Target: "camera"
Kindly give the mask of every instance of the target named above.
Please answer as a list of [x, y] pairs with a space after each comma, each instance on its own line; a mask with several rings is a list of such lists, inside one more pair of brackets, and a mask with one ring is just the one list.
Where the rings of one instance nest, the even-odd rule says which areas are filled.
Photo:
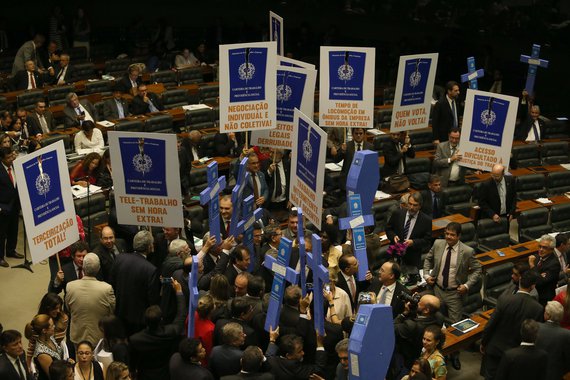
[[164, 277], [160, 279], [161, 284], [168, 284], [172, 283], [172, 278], [170, 277]]
[[421, 298], [420, 294], [416, 293], [415, 293], [411, 295], [403, 291], [396, 297], [400, 300], [406, 303], [409, 302], [411, 306], [415, 308], [418, 304]]

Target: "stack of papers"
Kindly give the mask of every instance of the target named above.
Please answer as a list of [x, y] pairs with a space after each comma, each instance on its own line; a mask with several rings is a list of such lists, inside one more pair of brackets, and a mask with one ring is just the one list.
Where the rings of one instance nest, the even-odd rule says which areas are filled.
[[391, 198], [393, 196], [389, 194], [382, 191], [377, 190], [375, 194], [375, 199], [379, 200]]
[[211, 109], [213, 108], [205, 104], [190, 104], [192, 105], [188, 105], [182, 106], [183, 109], [189, 111], [193, 110], [206, 109]]
[[536, 200], [536, 201], [542, 204], [549, 204], [553, 202], [547, 198], [539, 198], [537, 199]]
[[102, 120], [97, 123], [107, 128], [111, 127], [115, 125], [116, 124], [109, 121], [105, 120]]
[[[87, 197], [87, 187], [79, 186], [80, 185], [76, 185], [71, 187], [72, 193], [75, 198], [83, 198]], [[90, 185], [89, 188], [89, 194], [90, 196], [94, 194], [102, 192], [102, 188], [98, 186], [94, 185]]]
[[341, 162], [337, 163], [326, 163], [324, 168], [334, 172], [339, 172], [342, 170], [343, 162], [342, 160]]
[[386, 133], [382, 131], [377, 129], [367, 129], [366, 132], [374, 135], [381, 135]]

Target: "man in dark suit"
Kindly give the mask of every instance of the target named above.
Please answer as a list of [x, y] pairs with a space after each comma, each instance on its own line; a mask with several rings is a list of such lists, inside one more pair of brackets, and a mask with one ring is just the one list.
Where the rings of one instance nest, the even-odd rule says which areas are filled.
[[533, 319], [537, 321], [541, 321], [543, 317], [543, 308], [529, 293], [535, 287], [536, 281], [536, 274], [532, 271], [526, 271], [521, 278], [519, 290], [515, 295], [509, 295], [499, 298], [495, 311], [484, 329], [480, 349], [484, 356], [481, 366], [481, 371], [484, 375], [486, 380], [491, 380], [496, 378], [496, 373], [502, 356], [509, 348], [513, 348], [519, 345], [521, 341], [520, 331], [522, 323], [525, 319]]
[[406, 269], [415, 277], [421, 266], [421, 254], [427, 251], [429, 246], [431, 245], [432, 221], [431, 217], [421, 212], [422, 198], [419, 193], [414, 193], [408, 198], [408, 210], [398, 210], [393, 213], [388, 222], [386, 228], [386, 234], [391, 243], [405, 242], [407, 246], [406, 252], [403, 258], [403, 263], [413, 268]]
[[460, 88], [458, 83], [454, 81], [449, 81], [446, 85], [446, 95], [438, 100], [432, 111], [432, 127], [434, 144], [438, 144], [448, 140], [448, 134], [452, 128], [458, 128], [461, 112], [458, 100], [460, 93]]
[[31, 380], [35, 378], [31, 373], [26, 363], [26, 358], [21, 340], [22, 336], [17, 330], [6, 330], [1, 333], [0, 338], [0, 345], [4, 354], [0, 356], [0, 378], [3, 380]]
[[57, 273], [54, 279], [50, 282], [49, 291], [58, 294], [63, 290], [65, 293], [68, 282], [83, 278], [83, 260], [85, 256], [89, 251], [89, 247], [87, 243], [81, 240], [71, 245], [70, 250], [72, 261], [65, 264], [62, 267]]
[[544, 379], [544, 376], [548, 369], [549, 359], [547, 352], [535, 346], [539, 327], [538, 323], [535, 320], [527, 319], [522, 322], [520, 334], [522, 342], [520, 346], [507, 350], [501, 360], [496, 375], [497, 379], [505, 380]]
[[409, 294], [409, 290], [398, 281], [401, 274], [400, 266], [396, 262], [390, 261], [386, 261], [380, 268], [378, 272], [379, 276], [373, 280], [368, 290], [375, 293], [377, 303], [382, 304], [389, 305], [392, 307], [393, 319], [395, 317], [404, 311], [405, 302], [399, 297], [403, 293]]
[[64, 124], [66, 128], [80, 127], [83, 122], [87, 120], [94, 122], [94, 123], [98, 121], [98, 115], [96, 110], [92, 103], [87, 99], [79, 100], [77, 94], [73, 93], [69, 93], [66, 97], [67, 103], [63, 110], [64, 116]]
[[459, 163], [462, 159], [462, 155], [459, 150], [460, 132], [459, 128], [452, 128], [448, 136], [450, 140], [441, 143], [437, 145], [435, 156], [433, 161], [433, 165], [436, 174], [440, 176], [441, 184], [444, 188], [464, 184], [466, 171], [466, 167], [459, 166]]
[[545, 377], [543, 374], [545, 380], [557, 380], [562, 378], [566, 373], [570, 372], [570, 331], [561, 327], [560, 322], [564, 315], [564, 307], [558, 301], [549, 301], [546, 306], [544, 316], [545, 322], [539, 325], [538, 335], [535, 343], [537, 348], [543, 349], [548, 355], [548, 364]]
[[233, 285], [236, 277], [240, 273], [247, 271], [252, 256], [247, 247], [242, 245], [238, 245], [231, 253], [229, 263], [224, 273], [231, 287]]
[[36, 69], [36, 65], [32, 60], [28, 60], [25, 64], [25, 70], [21, 70], [16, 73], [12, 79], [13, 86], [14, 90], [31, 90], [35, 89], [42, 88], [44, 84], [44, 76]]
[[137, 64], [133, 64], [128, 67], [128, 72], [124, 74], [118, 82], [117, 85], [121, 92], [125, 93], [129, 93], [133, 94], [133, 90], [140, 86], [142, 82], [140, 75], [140, 68]]
[[163, 110], [164, 108], [161, 100], [157, 94], [147, 91], [147, 85], [141, 84], [137, 89], [137, 94], [133, 98], [131, 105], [131, 111], [133, 115], [141, 115], [149, 113], [156, 112]]
[[241, 367], [240, 362], [243, 351], [239, 348], [244, 345], [245, 337], [243, 326], [240, 324], [235, 322], [231, 322], [224, 325], [222, 329], [222, 344], [215, 346], [212, 350], [209, 361], [209, 367], [216, 380], [223, 376], [232, 375], [240, 372]]
[[43, 135], [53, 131], [56, 129], [56, 125], [55, 120], [52, 113], [47, 109], [45, 101], [38, 101], [33, 112], [29, 114], [28, 119], [30, 123], [32, 129], [39, 132]]
[[134, 253], [127, 253], [121, 254], [116, 258], [111, 274], [111, 284], [114, 288], [116, 299], [116, 306], [115, 313], [123, 322], [129, 334], [129, 335], [142, 330], [145, 326], [143, 317], [146, 309], [152, 305], [157, 305], [159, 302], [159, 292], [160, 286], [158, 272], [157, 268], [149, 262], [146, 258], [151, 249], [153, 240], [152, 235], [149, 231], [140, 231], [135, 236], [133, 240], [133, 247]]
[[324, 336], [317, 335], [317, 348], [315, 360], [315, 364], [310, 364], [303, 361], [305, 355], [304, 350], [304, 341], [302, 337], [294, 334], [290, 334], [281, 337], [279, 347], [282, 356], [277, 356], [277, 346], [272, 341], [267, 350], [267, 354], [270, 367], [270, 372], [274, 375], [276, 380], [298, 380], [311, 378], [312, 374], [324, 375], [327, 359], [327, 355], [324, 349]]
[[210, 371], [202, 366], [201, 363], [206, 357], [206, 351], [200, 339], [192, 338], [183, 338], [178, 347], [178, 352], [171, 357], [169, 365], [170, 379], [173, 380], [183, 380], [187, 379], [200, 380], [214, 380], [213, 376]]
[[243, 327], [243, 330], [246, 336], [244, 342], [240, 347], [240, 349], [244, 349], [249, 346], [258, 344], [256, 331], [248, 324], [252, 317], [253, 313], [253, 305], [243, 297], [236, 297], [232, 299], [230, 308], [231, 310], [231, 319], [219, 319], [216, 323], [214, 331], [214, 345], [218, 345], [223, 344], [223, 329], [225, 325], [231, 322], [237, 323]]
[[232, 132], [228, 133], [221, 133], [217, 132], [214, 137], [214, 148], [216, 156], [229, 157], [237, 157], [241, 154], [243, 146], [243, 137], [242, 133], [236, 133]]
[[110, 283], [112, 270], [115, 260], [118, 255], [126, 252], [126, 243], [121, 239], [116, 239], [114, 230], [110, 226], [105, 226], [101, 231], [100, 240], [99, 244], [92, 251], [96, 253], [100, 260], [101, 268], [101, 276], [105, 282]]
[[221, 380], [243, 380], [247, 379], [254, 380], [273, 380], [274, 376], [268, 372], [261, 372], [265, 359], [263, 352], [260, 347], [250, 346], [244, 350], [241, 359], [241, 370], [238, 374], [221, 377]]
[[65, 85], [76, 81], [74, 68], [69, 64], [70, 60], [70, 55], [63, 53], [65, 54], [61, 54], [59, 63], [58, 67], [55, 68], [54, 77], [51, 84], [58, 85]]
[[146, 328], [142, 331], [133, 334], [129, 339], [129, 344], [131, 355], [131, 365], [137, 370], [138, 376], [137, 378], [142, 380], [163, 379], [169, 379], [169, 370], [168, 365], [170, 357], [175, 353], [182, 336], [186, 314], [186, 305], [183, 294], [181, 284], [172, 279], [172, 288], [176, 292], [177, 306], [176, 318], [171, 324], [163, 325], [162, 320], [162, 311], [158, 305], [153, 305], [147, 308], [144, 314]]
[[357, 281], [355, 275], [358, 273], [359, 263], [355, 256], [351, 254], [344, 254], [339, 259], [339, 272], [338, 279], [336, 286], [344, 290], [349, 296], [353, 313], [355, 312], [359, 293], [368, 289], [373, 276], [370, 271], [367, 271], [366, 278], [364, 281]]
[[8, 147], [0, 148], [0, 190], [0, 228], [0, 266], [5, 267], [10, 267], [4, 257], [24, 258], [21, 254], [17, 253], [16, 250], [18, 235], [18, 221], [20, 209], [20, 203], [17, 189], [16, 179], [12, 164], [17, 156], [17, 152]]
[[539, 301], [541, 305], [545, 306], [547, 302], [551, 300], [555, 297], [556, 293], [555, 291], [557, 286], [560, 270], [560, 263], [554, 253], [555, 243], [555, 238], [547, 234], [540, 237], [538, 254], [529, 256], [528, 260], [529, 262], [530, 270], [536, 273], [537, 277], [536, 287], [539, 297]]
[[537, 105], [533, 105], [530, 109], [530, 114], [527, 114], [525, 120], [520, 123], [517, 127], [515, 131], [515, 140], [525, 141], [530, 142], [540, 142], [544, 137], [545, 126], [543, 121], [539, 119], [540, 115], [540, 107]]
[[290, 174], [290, 160], [284, 156], [283, 150], [276, 149], [273, 154], [272, 163], [269, 159], [270, 164], [264, 171], [267, 181], [269, 198], [266, 204], [268, 210], [278, 210], [282, 211], [286, 210], [289, 198]]
[[103, 116], [105, 120], [113, 120], [122, 119], [130, 115], [128, 104], [122, 97], [123, 93], [117, 85], [113, 91], [113, 97], [109, 99], [104, 102], [103, 111]]
[[504, 175], [505, 166], [497, 164], [492, 167], [491, 176], [492, 178], [482, 184], [480, 191], [480, 197], [479, 202], [481, 209], [481, 218], [491, 218], [498, 223], [501, 217], [507, 217], [509, 221], [513, 218], [516, 208], [516, 195], [515, 182], [513, 177]]
[[[264, 173], [261, 170], [260, 161], [256, 153], [252, 149], [248, 154], [247, 170], [250, 174], [250, 178], [245, 184], [243, 192], [243, 197], [244, 199], [251, 195], [254, 195], [255, 207], [263, 207], [266, 202], [268, 201], [269, 193], [268, 187]], [[236, 164], [236, 170], [239, 168]]]
[[384, 156], [384, 164], [382, 168], [382, 175], [384, 178], [396, 174], [406, 174], [406, 158], [415, 158], [415, 151], [412, 145], [407, 141], [402, 142], [400, 133], [391, 133], [391, 139], [382, 144], [382, 149]]
[[433, 219], [437, 219], [443, 215], [444, 206], [441, 202], [441, 196], [442, 184], [439, 175], [431, 174], [428, 183], [428, 189], [420, 192], [423, 201], [421, 211], [427, 215], [431, 215]]
[[279, 328], [282, 334], [286, 335], [286, 334], [295, 332], [299, 322], [300, 314], [299, 307], [302, 294], [300, 287], [296, 285], [290, 285], [285, 290], [283, 300], [284, 304], [280, 311]]
[[202, 135], [199, 131], [195, 130], [189, 131], [188, 137], [183, 140], [182, 144], [189, 154], [192, 162], [195, 162], [202, 158], [207, 156], [206, 144], [201, 142]]
[[373, 145], [366, 140], [366, 133], [364, 128], [353, 128], [351, 131], [353, 140], [341, 145], [341, 148], [335, 158], [336, 162], [343, 160], [343, 164], [340, 177], [340, 188], [344, 190], [346, 187], [346, 182], [349, 170], [353, 160], [356, 151], [365, 150], [373, 150]]

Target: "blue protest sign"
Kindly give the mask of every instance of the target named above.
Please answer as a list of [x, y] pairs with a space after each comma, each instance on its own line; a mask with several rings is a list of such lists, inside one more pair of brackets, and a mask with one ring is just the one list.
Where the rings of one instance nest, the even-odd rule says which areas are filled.
[[324, 310], [324, 299], [323, 290], [324, 284], [329, 283], [329, 271], [322, 263], [322, 246], [321, 239], [318, 235], [314, 234], [312, 236], [312, 253], [307, 253], [307, 260], [312, 271], [313, 275], [313, 289], [314, 317], [315, 329], [319, 335], [324, 336], [325, 333], [324, 326], [325, 315]]
[[132, 137], [119, 137], [119, 142], [120, 152], [123, 164], [123, 169], [126, 194], [137, 195], [167, 196], [166, 169], [165, 159], [166, 153], [166, 145], [165, 140], [159, 139]]
[[26, 161], [22, 165], [23, 171], [26, 179], [26, 183], [32, 185], [29, 189], [29, 198], [33, 214], [34, 225], [36, 226], [64, 212], [65, 211], [60, 180], [58, 159], [56, 149]]
[[547, 68], [549, 63], [549, 60], [540, 59], [540, 50], [541, 46], [537, 44], [533, 44], [531, 56], [524, 55], [520, 55], [520, 61], [529, 65], [525, 87], [525, 90], [532, 96], [534, 93], [534, 86], [538, 67]]
[[297, 235], [299, 254], [300, 276], [300, 285], [302, 292], [303, 297], [307, 294], [306, 284], [306, 274], [305, 270], [306, 266], [306, 252], [304, 232], [304, 220], [301, 206], [297, 208], [298, 222], [298, 231]]
[[365, 304], [360, 306], [349, 340], [349, 374], [348, 378], [352, 380], [360, 379], [364, 380], [373, 379], [384, 379], [388, 370], [394, 349], [395, 345], [395, 335], [393, 324], [392, 307], [381, 304]]
[[474, 95], [473, 112], [471, 129], [469, 141], [487, 144], [500, 147], [502, 143], [504, 129], [510, 104], [509, 101], [489, 96], [481, 95]]
[[283, 18], [275, 13], [270, 11], [269, 13], [270, 23], [270, 30], [271, 32], [270, 37], [270, 41], [275, 41], [277, 44], [277, 54], [282, 56], [284, 53], [284, 38], [283, 34], [284, 27], [283, 22]]
[[363, 215], [363, 210], [359, 194], [347, 195], [347, 201], [349, 209], [349, 217], [340, 219], [339, 222], [340, 229], [345, 230], [351, 228], [353, 237], [352, 242], [354, 254], [359, 262], [358, 276], [358, 280], [361, 281], [365, 280], [366, 273], [368, 270], [368, 261], [366, 251], [366, 243], [364, 226], [374, 225], [374, 219], [372, 215]]
[[406, 106], [420, 104], [424, 102], [426, 91], [428, 84], [429, 75], [432, 62], [432, 58], [418, 58], [414, 59], [410, 59], [405, 61], [404, 76], [405, 80], [403, 84], [401, 100], [401, 105]]
[[380, 177], [378, 158], [377, 152], [367, 150], [363, 150], [355, 153], [347, 178], [346, 184], [347, 194], [359, 194], [363, 210], [371, 210], [375, 197], [376, 191], [379, 185]]
[[241, 218], [242, 212], [241, 212], [243, 197], [243, 193], [246, 182], [247, 183], [249, 176], [246, 167], [248, 159], [247, 157], [242, 159], [239, 165], [236, 179], [236, 183], [232, 191], [232, 204], [233, 210], [230, 223], [230, 227], [229, 236], [233, 236], [235, 237], [239, 234], [237, 231], [238, 224]]
[[469, 81], [469, 88], [477, 90], [478, 88], [478, 78], [484, 77], [484, 69], [476, 69], [475, 61], [475, 57], [468, 57], [467, 59], [468, 73], [461, 75], [461, 81], [464, 83]]
[[214, 160], [207, 166], [207, 175], [208, 187], [200, 193], [200, 205], [208, 204], [209, 218], [209, 228], [210, 236], [215, 236], [217, 245], [221, 243], [220, 224], [219, 217], [220, 219], [219, 206], [219, 194], [226, 186], [226, 182], [225, 175], [218, 179], [218, 163]]
[[301, 105], [303, 98], [305, 88], [305, 84], [307, 80], [307, 74], [290, 70], [285, 70], [279, 69], [277, 72], [277, 92], [276, 96], [277, 100], [277, 120], [280, 121], [293, 122], [294, 116], [294, 108], [302, 109]]
[[244, 48], [237, 48], [229, 50], [230, 94], [230, 103], [265, 100], [265, 86], [266, 70], [268, 55], [268, 49], [264, 47], [246, 47]]
[[[293, 285], [297, 285], [299, 282], [299, 273], [293, 268], [286, 266], [285, 271], [285, 280]], [[279, 266], [276, 259], [270, 255], [266, 254], [264, 258], [263, 266], [272, 271], [274, 271], [275, 265]]]
[[238, 224], [236, 231], [237, 234], [243, 233], [243, 239], [242, 244], [248, 248], [252, 256], [250, 262], [248, 269], [249, 273], [253, 271], [255, 265], [255, 261], [253, 258], [254, 251], [253, 234], [253, 225], [256, 221], [262, 217], [263, 211], [260, 207], [254, 210], [254, 196], [250, 195], [244, 200], [242, 208], [242, 220]]
[[300, 118], [299, 122], [297, 146], [297, 166], [296, 171], [297, 177], [307, 185], [314, 191], [316, 191], [317, 183], [317, 172], [321, 169], [318, 165], [320, 160], [321, 135], [314, 132], [309, 124], [305, 120]]
[[279, 324], [280, 311], [284, 294], [286, 270], [290, 259], [292, 244], [291, 240], [283, 237], [281, 239], [278, 251], [277, 261], [273, 263], [273, 267], [270, 269], [274, 272], [274, 276], [268, 309], [264, 329], [269, 332], [271, 328], [275, 329]]
[[187, 338], [194, 338], [194, 316], [198, 305], [198, 301], [199, 295], [197, 284], [199, 275], [198, 270], [198, 260], [197, 256], [193, 256], [192, 267], [188, 280], [188, 286], [190, 294], [188, 303], [189, 307], [188, 314], [188, 325]]
[[329, 95], [329, 99], [340, 100], [363, 100], [364, 77], [366, 60], [366, 52], [344, 51], [331, 51], [329, 54], [329, 80], [330, 86]]

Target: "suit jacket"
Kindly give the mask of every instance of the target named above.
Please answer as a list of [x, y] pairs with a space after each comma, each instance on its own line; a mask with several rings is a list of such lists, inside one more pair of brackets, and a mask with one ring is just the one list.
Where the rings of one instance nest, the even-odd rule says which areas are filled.
[[[390, 305], [392, 307], [393, 319], [404, 311], [405, 306], [405, 302], [399, 299], [398, 295], [399, 295], [403, 292], [409, 294], [411, 294], [407, 287], [402, 284], [398, 281], [396, 281], [396, 285], [392, 299]], [[377, 279], [379, 278], [374, 278], [368, 290], [368, 291], [376, 293], [377, 299], [379, 301], [379, 294], [382, 287], [382, 283]]]
[[[149, 104], [144, 102], [143, 97], [139, 95], [133, 97], [130, 108], [133, 115], [140, 115], [150, 113], [150, 108]], [[164, 110], [164, 108], [161, 100], [157, 94], [148, 91], [147, 96], [154, 105], [158, 110]]]
[[[525, 141], [534, 123], [534, 121], [530, 115], [527, 115], [527, 118], [516, 127], [515, 132], [515, 140]], [[544, 139], [545, 123], [540, 119], [538, 119], [539, 129], [538, 131], [539, 135], [539, 141]]]
[[[409, 265], [415, 265], [419, 270], [420, 264], [421, 254], [427, 251], [432, 242], [432, 218], [420, 211], [417, 215], [417, 219], [413, 228], [409, 236], [409, 239], [413, 240], [414, 244], [406, 249], [406, 253], [403, 258], [403, 262]], [[386, 227], [386, 234], [391, 243], [394, 244], [394, 237], [397, 236], [403, 240], [404, 226], [406, 218], [407, 210], [396, 210], [392, 215], [389, 220]]]
[[[104, 102], [103, 111], [103, 118], [106, 120], [115, 120], [120, 119], [119, 114], [117, 103], [115, 99], [111, 98]], [[129, 108], [128, 104], [125, 100], [121, 98], [120, 103], [122, 104], [123, 108], [124, 115], [125, 117], [129, 115]]]
[[[64, 84], [67, 84], [72, 83], [76, 81], [76, 71], [73, 65], [68, 64], [67, 68], [65, 72], [61, 72], [61, 76]], [[52, 84], [56, 85], [59, 81], [60, 71], [62, 70], [60, 66], [58, 64], [57, 67], [54, 67], [54, 71], [55, 71], [54, 75], [51, 81]]]
[[[448, 160], [451, 156], [451, 146], [448, 140], [437, 145], [435, 156], [433, 162], [433, 166], [435, 170], [435, 174], [439, 175], [441, 179], [441, 184], [444, 188], [448, 186], [449, 178], [451, 171], [452, 164], [449, 163]], [[466, 168], [461, 166], [459, 168], [459, 179], [460, 183], [463, 183], [466, 172]]]
[[[0, 215], [12, 215], [18, 213], [20, 209], [20, 204], [19, 200], [18, 191], [9, 178], [8, 173], [4, 166], [0, 162], [0, 189], [3, 189], [0, 192]], [[12, 168], [12, 175], [14, 175], [14, 172]]]
[[[132, 84], [128, 75], [129, 74], [124, 74], [116, 84], [116, 88], [121, 90], [121, 92], [126, 93], [130, 93], [131, 87], [132, 89]], [[141, 77], [138, 77], [136, 81], [137, 85], [141, 85], [142, 81]]]
[[[483, 182], [479, 193], [480, 195], [479, 204], [481, 208], [481, 218], [492, 218], [494, 214], [500, 215], [500, 211], [501, 207], [499, 195], [496, 183], [492, 178], [490, 180]], [[507, 215], [513, 215], [516, 209], [516, 192], [514, 180], [513, 176], [504, 176], [506, 187], [506, 211]]]
[[62, 266], [62, 270], [64, 274], [64, 278], [62, 282], [58, 285], [55, 284], [55, 278], [50, 282], [49, 291], [58, 294], [63, 290], [65, 293], [67, 290], [67, 286], [69, 283], [78, 279], [76, 270], [73, 261], [67, 263]]
[[421, 353], [422, 347], [422, 339], [425, 328], [430, 325], [434, 325], [442, 326], [443, 320], [434, 316], [417, 316], [414, 318], [404, 318], [402, 315], [398, 315], [394, 321], [395, 334], [396, 338], [396, 349], [404, 358], [405, 363], [410, 368], [414, 360], [418, 358]]
[[216, 380], [222, 376], [233, 375], [241, 371], [241, 366], [240, 362], [243, 351], [236, 347], [224, 344], [213, 347], [209, 360], [209, 367]]
[[[459, 241], [457, 261], [455, 279], [458, 286], [464, 284], [468, 287], [471, 288], [477, 284], [482, 274], [482, 270], [480, 262], [474, 256], [474, 249], [468, 246]], [[427, 256], [424, 262], [423, 270], [426, 277], [431, 276], [437, 279], [438, 274], [444, 262], [446, 254], [445, 250], [447, 243], [445, 239], [437, 239], [434, 243]]]
[[[285, 179], [285, 184], [284, 195], [286, 200], [290, 199], [289, 198], [290, 180], [290, 160], [285, 158], [282, 160]], [[268, 195], [269, 193], [268, 203], [270, 202], [273, 195], [276, 183], [276, 172], [270, 174], [267, 168], [264, 172], [268, 188]], [[269, 159], [267, 163], [272, 163]]]
[[556, 293], [555, 291], [558, 282], [560, 270], [560, 263], [554, 252], [546, 257], [541, 266], [541, 268], [538, 268], [540, 257], [536, 255], [535, 267], [532, 269], [537, 275], [536, 289], [539, 296], [539, 302], [544, 306], [555, 297]]
[[240, 348], [245, 350], [248, 346], [254, 345], [258, 345], [257, 336], [255, 330], [245, 321], [240, 319], [232, 318], [230, 319], [220, 319], [216, 322], [214, 330], [214, 345], [220, 345], [224, 343], [223, 338], [222, 330], [225, 325], [231, 322], [237, 323], [241, 325], [246, 336], [244, 344]]
[[25, 70], [25, 62], [29, 60], [35, 61], [36, 67], [43, 67], [39, 59], [37, 50], [33, 41], [29, 40], [22, 44], [18, 50], [15, 57], [12, 70], [12, 75], [15, 75], [18, 71]]
[[235, 375], [225, 376], [221, 377], [221, 380], [243, 380], [247, 379], [252, 380], [273, 380], [276, 378], [270, 373], [266, 372], [248, 373], [243, 373], [241, 372]]
[[404, 175], [407, 170], [406, 162], [406, 158], [415, 158], [415, 151], [412, 145], [404, 154], [398, 148], [397, 143], [392, 140], [388, 140], [382, 144], [382, 148], [385, 160], [382, 169], [382, 177], [388, 177], [397, 173], [401, 159], [403, 160], [404, 170]]
[[111, 284], [114, 289], [116, 297], [116, 315], [120, 317], [124, 320], [135, 325], [144, 325], [144, 313], [147, 307], [159, 303], [159, 292], [160, 286], [157, 268], [145, 259], [143, 255], [136, 253], [124, 253], [117, 257], [111, 273]]
[[170, 373], [170, 380], [185, 380], [189, 379], [196, 380], [214, 380], [212, 373], [207, 369], [197, 364], [192, 363], [188, 363], [182, 360], [180, 353], [176, 352], [170, 359], [169, 369]]
[[564, 329], [557, 323], [550, 322], [540, 323], [537, 339], [535, 343], [536, 347], [547, 352], [548, 356], [548, 364], [546, 372], [545, 380], [557, 380], [562, 378], [564, 374], [568, 373], [570, 370], [570, 330]]
[[501, 357], [506, 350], [516, 347], [521, 341], [520, 330], [522, 322], [526, 319], [533, 319], [541, 322], [543, 315], [543, 308], [533, 297], [526, 293], [520, 292], [515, 294], [499, 298], [495, 311], [484, 329], [482, 339], [482, 345], [485, 349], [486, 354], [496, 357]]
[[[63, 110], [64, 116], [64, 124], [66, 128], [79, 127], [81, 123], [78, 119], [78, 115], [74, 109], [68, 105], [66, 105]], [[81, 99], [80, 103], [87, 111], [92, 117], [94, 122], [99, 121], [97, 111], [93, 105], [89, 100], [85, 99]]]
[[[454, 122], [452, 110], [446, 95], [444, 95], [435, 105], [432, 112], [432, 125], [433, 139], [441, 142], [448, 141], [448, 135], [453, 126], [453, 122]], [[458, 99], [455, 100], [458, 125], [459, 125], [460, 116], [462, 112]]]
[[444, 213], [444, 206], [441, 201], [441, 194], [436, 194], [438, 202], [438, 213], [434, 216], [432, 191], [428, 189], [420, 191], [422, 198], [422, 204], [421, 211], [427, 215], [430, 216], [434, 219], [441, 217]]
[[115, 307], [115, 296], [112, 288], [107, 282], [99, 281], [93, 277], [84, 276], [81, 280], [74, 281], [68, 284], [65, 298], [65, 302], [70, 313], [70, 338], [72, 342], [78, 343], [84, 340], [92, 342], [97, 342], [103, 337], [98, 325], [100, 319], [105, 316], [113, 314]]
[[[28, 89], [29, 75], [28, 71], [24, 70], [21, 70], [16, 73], [12, 79], [13, 86], [14, 90], [24, 90]], [[43, 76], [38, 71], [34, 71], [33, 75], [35, 83], [37, 89], [41, 89], [43, 86], [45, 81]]]
[[[340, 176], [340, 188], [345, 190], [346, 186], [346, 181], [356, 150], [356, 144], [354, 140], [352, 140], [346, 143], [346, 150], [343, 155], [341, 151], [338, 155], [337, 153], [336, 161], [344, 160]], [[373, 144], [365, 140], [362, 143], [362, 150], [374, 150]]]
[[[258, 171], [257, 176], [259, 180], [260, 185], [258, 191], [259, 189], [259, 196], [265, 198], [266, 202], [269, 200], [269, 191], [265, 176], [265, 175], [262, 171]], [[250, 176], [244, 187], [243, 194], [243, 199], [245, 199], [250, 195], [254, 195], [253, 178]]]
[[[33, 112], [28, 115], [29, 124], [35, 131], [39, 131], [39, 133], [44, 133], [42, 129], [38, 114], [35, 112]], [[44, 116], [47, 125], [50, 132], [53, 132], [56, 128], [56, 123], [52, 113], [47, 108], [44, 112]]]
[[214, 147], [216, 156], [231, 157], [238, 157], [242, 151], [243, 145], [243, 138], [241, 133], [236, 133], [237, 148], [233, 141], [229, 139], [228, 134], [224, 133], [216, 133], [214, 137]]
[[548, 367], [548, 357], [546, 351], [534, 346], [519, 346], [506, 351], [500, 362], [495, 378], [503, 380], [525, 380], [544, 379], [544, 375], [547, 371]]
[[270, 372], [274, 375], [276, 380], [307, 380], [311, 374], [316, 373], [323, 376], [327, 360], [327, 355], [325, 351], [316, 351], [315, 364], [310, 364], [296, 360], [292, 360], [279, 356], [271, 356], [267, 358], [270, 366]]
[[[100, 272], [101, 276], [105, 282], [110, 283], [111, 279], [111, 273], [115, 260], [115, 253], [109, 250], [101, 244], [98, 244], [93, 250], [94, 253], [96, 253], [100, 260], [101, 271]], [[119, 252], [121, 254], [126, 252], [126, 244], [124, 240], [120, 239], [115, 239], [115, 246]]]
[[[21, 380], [19, 374], [12, 364], [10, 360], [7, 355], [8, 354], [0, 355], [0, 378], [3, 380]], [[33, 380], [34, 377], [29, 370], [26, 363], [26, 357], [24, 352], [20, 357], [20, 360], [24, 368], [27, 373], [25, 375], [27, 380]]]
[[155, 330], [145, 329], [132, 335], [129, 339], [129, 346], [131, 350], [132, 365], [138, 372], [138, 379], [143, 380], [169, 379], [169, 359], [177, 350], [179, 342], [182, 336], [186, 314], [186, 304], [183, 294], [177, 295], [177, 315], [173, 323], [161, 326]]
[[351, 295], [350, 288], [345, 278], [342, 273], [339, 273], [337, 282], [335, 286], [339, 287], [345, 291], [349, 297], [351, 305], [353, 312], [356, 310], [356, 306], [358, 298], [358, 295], [360, 292], [368, 290], [371, 285], [369, 281], [357, 281], [355, 276], [356, 288], [357, 293], [354, 301]]

